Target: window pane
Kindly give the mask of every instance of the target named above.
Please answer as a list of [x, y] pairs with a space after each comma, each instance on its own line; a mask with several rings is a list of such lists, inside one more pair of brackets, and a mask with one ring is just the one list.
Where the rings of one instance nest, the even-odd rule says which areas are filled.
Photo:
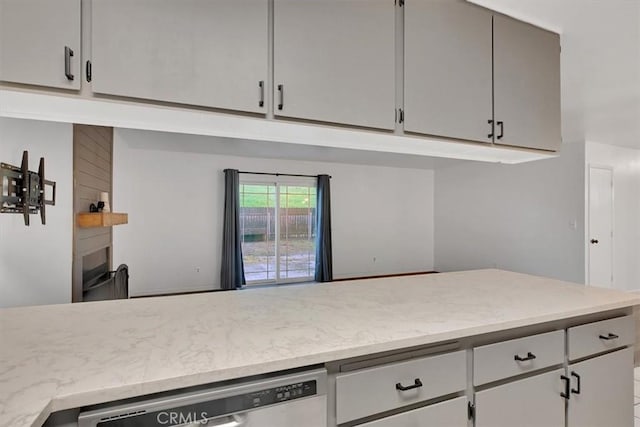
[[246, 283], [257, 282], [276, 281], [275, 237], [275, 198], [276, 190], [275, 185], [264, 184], [260, 185], [254, 185], [242, 184], [240, 190], [240, 225], [242, 237], [242, 248]]
[[281, 279], [307, 278], [314, 275], [315, 261], [314, 239], [315, 210], [309, 206], [312, 187], [289, 187], [281, 186], [280, 191], [280, 216], [279, 221], [280, 227], [279, 258]]

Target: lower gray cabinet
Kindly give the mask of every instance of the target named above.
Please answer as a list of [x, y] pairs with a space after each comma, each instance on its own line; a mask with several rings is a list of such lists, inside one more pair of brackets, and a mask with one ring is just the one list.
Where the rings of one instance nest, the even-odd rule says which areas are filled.
[[420, 408], [388, 417], [361, 425], [361, 427], [418, 427], [427, 426], [450, 427], [467, 427], [468, 423], [467, 418], [467, 397], [460, 397], [451, 400]]
[[480, 391], [476, 393], [475, 404], [476, 419], [475, 427], [511, 427], [515, 426], [524, 427], [565, 427], [565, 400], [559, 395], [563, 390], [563, 383], [560, 378], [564, 373], [564, 369], [558, 369], [553, 371], [537, 375]]
[[628, 427], [634, 425], [633, 388], [633, 347], [630, 347], [577, 363], [569, 364], [569, 376], [571, 380], [571, 387], [568, 409], [568, 427]]

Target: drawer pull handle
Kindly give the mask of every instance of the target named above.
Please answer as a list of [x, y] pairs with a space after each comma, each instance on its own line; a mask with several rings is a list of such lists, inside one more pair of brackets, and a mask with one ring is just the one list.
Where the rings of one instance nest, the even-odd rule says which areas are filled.
[[581, 388], [581, 379], [580, 375], [575, 372], [571, 371], [571, 376], [576, 378], [577, 382], [577, 387], [575, 388], [571, 388], [571, 393], [576, 394], [580, 394]]
[[417, 388], [422, 387], [423, 385], [420, 379], [416, 378], [414, 381], [414, 384], [408, 386], [404, 386], [400, 383], [396, 383], [395, 388], [398, 390], [402, 391], [406, 391]]
[[564, 387], [565, 391], [560, 393], [560, 396], [568, 400], [570, 399], [570, 378], [566, 376], [562, 375], [560, 376], [561, 380], [565, 382]]
[[265, 95], [264, 88], [264, 81], [259, 81], [258, 86], [260, 90], [260, 96], [259, 103], [259, 107], [264, 107], [264, 93]]
[[519, 362], [527, 361], [536, 359], [536, 357], [533, 353], [529, 352], [528, 352], [526, 357], [522, 357], [518, 355], [515, 355], [513, 359]]
[[70, 47], [66, 46], [65, 45], [64, 51], [65, 61], [64, 66], [65, 64], [65, 74], [66, 78], [70, 81], [74, 81], [74, 76], [71, 72], [71, 59], [74, 55], [73, 51]]
[[610, 340], [617, 339], [620, 337], [617, 335], [609, 332], [607, 336], [603, 335], [599, 335], [599, 338], [603, 340]]
[[284, 102], [284, 89], [282, 84], [277, 85], [277, 89], [279, 93], [279, 102], [277, 106], [278, 110], [283, 110]]

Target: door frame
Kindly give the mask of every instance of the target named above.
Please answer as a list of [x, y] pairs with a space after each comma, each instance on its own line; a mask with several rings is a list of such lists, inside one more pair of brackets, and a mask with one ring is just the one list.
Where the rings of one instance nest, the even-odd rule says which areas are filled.
[[586, 176], [585, 197], [586, 202], [585, 209], [585, 284], [591, 286], [590, 279], [590, 264], [591, 246], [590, 242], [591, 230], [590, 223], [591, 213], [590, 209], [591, 195], [591, 169], [601, 169], [610, 171], [611, 175], [611, 249], [610, 253], [611, 261], [611, 289], [615, 289], [614, 282], [614, 259], [615, 217], [615, 211], [614, 207], [615, 201], [615, 171], [613, 166], [605, 164], [595, 163], [588, 163], [585, 172]]

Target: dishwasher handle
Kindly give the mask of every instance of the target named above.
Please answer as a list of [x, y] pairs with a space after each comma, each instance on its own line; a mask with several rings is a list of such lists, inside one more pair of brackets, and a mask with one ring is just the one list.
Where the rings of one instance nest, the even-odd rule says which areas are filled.
[[[227, 415], [222, 417], [218, 417], [204, 418], [200, 420], [186, 424], [183, 424], [177, 427], [201, 427], [205, 426], [210, 427], [239, 427], [244, 426], [247, 420], [247, 416], [245, 412], [244, 414], [237, 414]], [[210, 424], [209, 421], [218, 421], [218, 420], [223, 422], [214, 424]]]

